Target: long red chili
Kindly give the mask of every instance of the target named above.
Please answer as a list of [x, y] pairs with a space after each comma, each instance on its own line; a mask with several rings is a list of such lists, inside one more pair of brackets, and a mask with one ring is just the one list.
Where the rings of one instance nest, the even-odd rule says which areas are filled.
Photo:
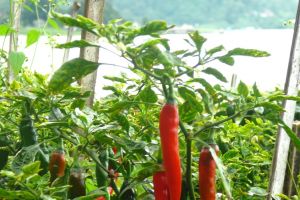
[[61, 177], [64, 176], [65, 169], [66, 165], [66, 161], [65, 159], [64, 152], [59, 150], [58, 152], [58, 150], [53, 152], [52, 153], [50, 157], [49, 166], [50, 176], [51, 174], [50, 181], [50, 185], [57, 177]]
[[167, 102], [163, 107], [160, 113], [160, 123], [159, 121], [160, 134], [162, 150], [163, 163], [166, 173], [166, 177], [170, 194], [170, 200], [180, 200], [182, 179], [181, 174], [181, 168], [179, 152], [178, 132], [179, 120], [178, 109], [176, 104], [172, 102]]
[[155, 200], [168, 200], [170, 199], [170, 195], [168, 189], [166, 174], [166, 172], [164, 171], [157, 171], [159, 172], [155, 172], [153, 176], [154, 192]]
[[[209, 149], [210, 148], [206, 146], [204, 147], [203, 147], [200, 154], [199, 163], [199, 189], [201, 200], [215, 200], [216, 198], [216, 179], [215, 181], [216, 173], [216, 164], [214, 159], [213, 158]], [[210, 145], [215, 151], [217, 155], [219, 151], [218, 145], [214, 144], [210, 144]]]

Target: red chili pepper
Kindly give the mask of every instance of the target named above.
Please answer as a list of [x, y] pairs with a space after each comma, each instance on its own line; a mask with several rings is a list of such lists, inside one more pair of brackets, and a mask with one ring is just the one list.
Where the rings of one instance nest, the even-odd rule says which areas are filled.
[[[199, 189], [201, 200], [215, 200], [216, 198], [216, 185], [215, 181], [216, 173], [216, 164], [214, 159], [213, 158], [209, 149], [207, 146], [202, 148], [200, 155], [199, 162]], [[218, 145], [214, 144], [210, 144], [210, 145], [215, 151], [217, 155], [219, 151]]]
[[170, 194], [170, 200], [180, 200], [182, 179], [181, 174], [181, 166], [179, 153], [178, 130], [179, 120], [178, 109], [175, 103], [169, 102], [165, 104], [160, 113], [160, 123], [159, 121], [160, 134], [162, 150], [163, 163], [166, 173], [166, 177]]
[[154, 172], [153, 178], [154, 190], [155, 200], [168, 200], [170, 199], [170, 195], [168, 189], [167, 180], [165, 171], [160, 171], [155, 173]]
[[50, 176], [51, 174], [50, 183], [52, 183], [57, 177], [61, 177], [64, 176], [65, 169], [66, 165], [66, 162], [65, 157], [63, 151], [55, 151], [51, 154], [50, 158], [49, 165]]
[[101, 196], [95, 199], [96, 200], [105, 200], [107, 199], [103, 196]]

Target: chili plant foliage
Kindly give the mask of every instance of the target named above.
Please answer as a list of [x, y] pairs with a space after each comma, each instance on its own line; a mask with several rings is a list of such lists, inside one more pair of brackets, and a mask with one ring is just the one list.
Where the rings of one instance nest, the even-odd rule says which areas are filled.
[[[173, 181], [181, 185], [181, 198], [179, 190], [174, 199], [195, 199], [199, 197], [198, 161], [201, 147], [207, 150], [209, 140], [213, 140], [220, 146], [219, 159], [213, 150], [209, 149], [218, 173], [216, 190], [222, 198], [245, 199], [264, 198], [276, 127], [282, 108], [279, 102], [284, 99], [299, 100], [298, 97], [285, 96], [279, 91], [268, 93], [261, 93], [255, 85], [250, 88], [241, 81], [236, 90], [229, 90], [222, 86], [227, 80], [223, 73], [212, 66], [233, 65], [235, 56], [247, 56], [258, 57], [269, 56], [267, 52], [251, 49], [236, 48], [228, 51], [221, 45], [206, 50], [206, 39], [197, 31], [189, 33], [186, 42], [192, 47], [188, 50], [179, 50], [173, 51], [164, 35], [171, 27], [163, 21], [153, 21], [141, 27], [136, 27], [133, 23], [115, 20], [103, 25], [81, 16], [75, 18], [51, 12], [52, 16], [66, 25], [78, 27], [95, 34], [114, 48], [113, 52], [123, 58], [129, 69], [135, 76], [130, 77], [125, 74], [115, 77], [104, 77], [113, 83], [102, 87], [106, 90], [111, 90], [111, 94], [96, 101], [92, 109], [85, 106], [85, 99], [89, 96], [89, 92], [81, 92], [80, 88], [72, 83], [97, 69], [102, 63], [95, 63], [77, 58], [63, 64], [48, 81], [47, 77], [22, 68], [15, 81], [10, 84], [6, 82], [3, 70], [1, 70], [0, 119], [0, 149], [8, 152], [8, 159], [1, 160], [0, 183], [0, 198], [15, 199], [21, 197], [25, 199], [65, 199], [70, 198], [83, 199], [154, 199], [154, 194], [158, 195], [158, 191], [152, 191], [158, 187], [163, 187], [160, 195], [174, 195], [170, 186], [171, 175], [176, 174]], [[164, 104], [173, 95], [178, 107], [179, 119], [176, 114], [172, 132], [176, 145], [174, 157], [178, 165], [176, 171], [170, 172], [169, 162], [162, 137], [169, 137], [158, 127], [168, 127], [168, 120], [159, 120], [159, 114]], [[91, 46], [109, 50], [99, 44], [92, 44], [86, 41], [79, 40], [64, 44], [59, 44], [57, 48], [70, 48]], [[164, 177], [158, 177], [166, 183], [158, 183], [154, 180], [157, 187], [153, 187], [153, 177], [159, 173], [165, 173]], [[31, 137], [30, 144], [22, 135], [25, 128], [30, 130]], [[53, 154], [65, 157], [56, 163], [52, 162]], [[206, 80], [209, 75], [217, 78], [216, 85]], [[50, 172], [43, 166], [49, 162], [50, 154]], [[189, 64], [187, 60], [194, 60], [195, 64]], [[23, 126], [24, 117], [29, 122]], [[176, 131], [179, 124], [180, 130]], [[214, 182], [212, 177], [210, 184]]]

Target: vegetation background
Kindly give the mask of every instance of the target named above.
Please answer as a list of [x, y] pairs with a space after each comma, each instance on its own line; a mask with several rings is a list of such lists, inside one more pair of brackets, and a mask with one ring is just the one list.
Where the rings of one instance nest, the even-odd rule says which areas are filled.
[[[189, 0], [183, 2], [179, 0], [119, 0], [110, 0], [106, 2], [105, 19], [106, 23], [110, 19], [119, 17], [143, 24], [149, 20], [160, 19], [166, 20], [171, 24], [182, 25], [187, 24], [201, 27], [203, 29], [238, 29], [250, 27], [259, 28], [285, 28], [284, 22], [295, 17], [297, 2], [296, 0], [250, 0], [252, 1], [244, 0]], [[37, 0], [30, 0], [26, 2], [26, 8], [22, 15], [22, 25], [29, 26], [34, 26], [37, 20], [33, 4]], [[5, 0], [0, 0], [0, 6], [1, 10], [0, 17], [0, 23], [4, 23], [8, 19], [9, 11], [9, 3]], [[47, 16], [48, 0], [40, 0], [39, 8], [40, 19], [46, 20]], [[62, 11], [69, 11], [72, 0], [63, 0], [58, 2]]]

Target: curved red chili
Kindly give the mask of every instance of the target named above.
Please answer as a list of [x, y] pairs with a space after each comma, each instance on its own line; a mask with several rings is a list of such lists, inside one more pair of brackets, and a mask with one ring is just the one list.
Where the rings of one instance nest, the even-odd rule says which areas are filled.
[[[216, 198], [216, 164], [214, 159], [213, 158], [209, 149], [209, 147], [203, 147], [200, 154], [199, 163], [199, 189], [201, 200], [215, 200]], [[219, 150], [218, 145], [214, 144], [209, 145], [215, 150], [216, 154], [218, 154]]]
[[181, 174], [181, 166], [179, 152], [178, 132], [179, 120], [178, 109], [176, 103], [166, 103], [163, 107], [160, 113], [160, 123], [159, 121], [160, 134], [162, 150], [163, 163], [166, 173], [166, 177], [170, 194], [170, 200], [180, 200], [182, 179]]
[[160, 171], [155, 173], [154, 173], [153, 177], [154, 191], [155, 200], [168, 200], [170, 199], [170, 195], [168, 189], [167, 180], [165, 171]]

